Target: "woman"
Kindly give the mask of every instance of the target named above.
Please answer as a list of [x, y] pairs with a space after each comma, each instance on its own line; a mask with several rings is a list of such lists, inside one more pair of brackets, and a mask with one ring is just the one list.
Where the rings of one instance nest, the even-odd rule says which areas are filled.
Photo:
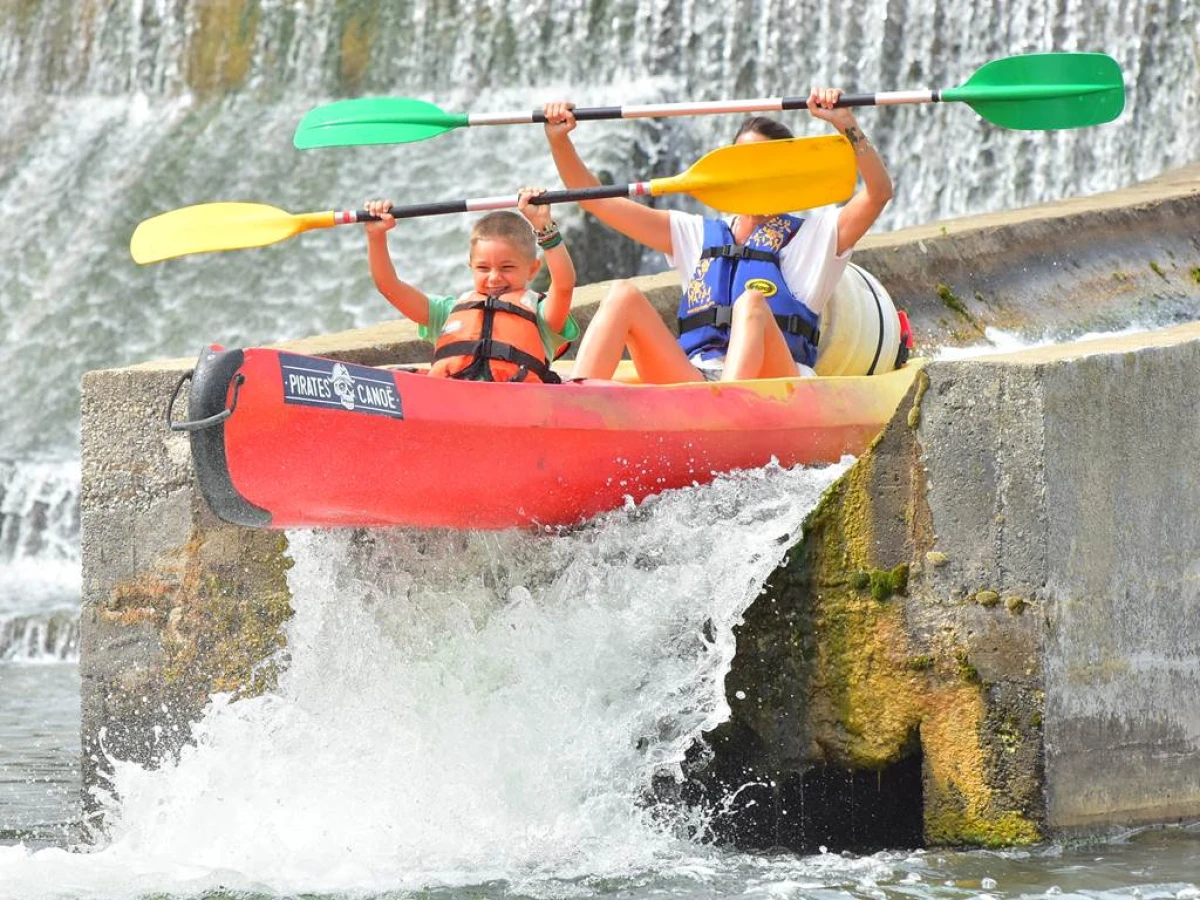
[[[728, 222], [675, 211], [653, 209], [623, 197], [591, 201], [581, 205], [611, 228], [667, 256], [685, 286], [679, 312], [681, 334], [676, 338], [644, 295], [629, 281], [617, 281], [601, 303], [580, 345], [572, 375], [578, 378], [611, 378], [626, 346], [643, 382], [658, 383], [784, 377], [814, 373], [818, 317], [843, 272], [853, 246], [872, 225], [892, 196], [892, 182], [881, 159], [860, 129], [851, 110], [834, 108], [842, 90], [814, 87], [806, 103], [813, 116], [830, 122], [852, 145], [863, 187], [842, 207], [813, 211], [805, 216], [737, 216]], [[571, 104], [558, 102], [545, 105], [547, 139], [560, 176], [568, 189], [600, 184], [580, 158], [569, 136], [576, 125]], [[752, 117], [742, 124], [734, 144], [792, 137], [785, 125], [765, 117]]]

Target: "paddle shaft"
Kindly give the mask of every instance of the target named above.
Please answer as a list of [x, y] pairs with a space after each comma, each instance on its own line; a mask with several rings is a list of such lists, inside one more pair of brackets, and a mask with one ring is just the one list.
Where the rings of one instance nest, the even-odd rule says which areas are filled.
[[[807, 98], [794, 97], [790, 98], [762, 98], [742, 100], [616, 106], [612, 107], [577, 108], [573, 113], [577, 121], [661, 117], [791, 110], [806, 108]], [[836, 105], [840, 107], [863, 106], [886, 102], [899, 103], [931, 102], [931, 95], [938, 92], [897, 92], [890, 94], [843, 95]], [[538, 111], [519, 113], [467, 114], [468, 124], [472, 126], [541, 123], [546, 123], [545, 113]], [[911, 97], [907, 99], [879, 100], [877, 97]]]
[[[396, 219], [513, 208], [518, 206], [519, 198], [509, 195], [392, 207], [389, 211]], [[531, 198], [530, 203], [534, 205], [543, 205], [568, 202], [580, 202], [617, 197], [647, 196], [653, 193], [651, 181], [619, 185], [605, 185], [576, 189], [549, 191]], [[349, 224], [376, 221], [380, 219], [360, 209], [334, 212], [335, 224]]]
[[[1075, 96], [1109, 90], [1111, 86], [1091, 84], [1026, 84], [1022, 85], [968, 86], [939, 90], [919, 90], [850, 94], [843, 94], [834, 106], [840, 108], [964, 101], [970, 102], [1030, 100]], [[574, 115], [577, 120], [623, 119], [794, 110], [807, 108], [807, 96], [737, 100], [616, 106], [574, 109]], [[546, 123], [546, 117], [541, 110], [523, 113], [467, 114], [468, 125], [488, 125]]]

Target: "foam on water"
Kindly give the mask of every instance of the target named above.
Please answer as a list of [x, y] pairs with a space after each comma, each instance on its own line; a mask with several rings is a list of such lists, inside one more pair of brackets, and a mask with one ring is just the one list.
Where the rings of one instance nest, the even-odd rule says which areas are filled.
[[249, 700], [215, 697], [179, 760], [154, 771], [116, 761], [108, 833], [94, 852], [0, 848], [0, 896], [55, 897], [68, 885], [92, 895], [133, 896], [146, 891], [181, 893], [217, 888], [280, 893], [307, 891], [351, 893], [504, 882], [533, 892], [552, 884], [685, 870], [711, 854], [688, 838], [704, 825], [689, 812], [653, 803], [647, 790], [655, 778], [678, 777], [690, 743], [728, 716], [722, 685], [734, 654], [733, 627], [794, 540], [804, 516], [842, 467], [756, 470], [664, 495], [565, 535], [419, 533], [396, 531], [290, 533], [294, 606], [285, 667], [276, 692]]
[[[945, 346], [936, 348], [928, 355], [932, 360], [947, 361], [980, 358], [1064, 343], [1064, 336], [1047, 334], [1040, 337], [1034, 337], [990, 326], [984, 329], [983, 341], [965, 346]], [[1073, 343], [1081, 343], [1089, 341], [1114, 338], [1141, 333], [1157, 326], [1134, 323], [1123, 328], [1111, 331], [1089, 332], [1068, 338]]]
[[78, 607], [81, 585], [79, 546], [79, 466], [77, 462], [28, 461], [15, 463], [0, 461], [0, 661], [45, 662], [73, 661], [77, 657]]

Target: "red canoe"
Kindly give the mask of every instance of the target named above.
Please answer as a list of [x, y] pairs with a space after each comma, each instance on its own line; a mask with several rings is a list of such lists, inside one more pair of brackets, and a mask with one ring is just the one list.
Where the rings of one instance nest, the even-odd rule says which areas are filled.
[[568, 525], [666, 489], [706, 482], [721, 472], [763, 466], [775, 458], [783, 465], [828, 463], [863, 451], [894, 412], [916, 373], [913, 363], [887, 374], [655, 386], [589, 381], [557, 385], [466, 382], [435, 378], [416, 372], [361, 366], [270, 349], [220, 350], [205, 350], [192, 376], [187, 422], [173, 422], [172, 428], [189, 431], [201, 490], [216, 515], [233, 524], [272, 528], [393, 525], [487, 529], [541, 525]]

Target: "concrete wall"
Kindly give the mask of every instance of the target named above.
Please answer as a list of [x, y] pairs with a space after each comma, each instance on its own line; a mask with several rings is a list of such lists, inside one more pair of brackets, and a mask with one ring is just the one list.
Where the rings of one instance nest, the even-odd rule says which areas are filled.
[[1048, 611], [1045, 677], [1048, 818], [1052, 824], [1064, 826], [1196, 816], [1200, 811], [1200, 517], [1200, 403], [1200, 331], [1191, 327], [1189, 345], [1155, 347], [1048, 367], [1043, 390], [1046, 418], [1044, 459], [1046, 584], [1053, 601]]
[[924, 449], [936, 548], [949, 556], [948, 564], [927, 571], [923, 588], [951, 603], [985, 586], [1007, 596], [1038, 597], [1045, 707], [1046, 824], [1052, 828], [1156, 821], [1200, 814], [1200, 461], [1200, 405], [1200, 326], [1190, 325], [1146, 335], [1036, 351], [945, 370], [932, 366], [917, 437]]
[[1123, 190], [1020, 209], [942, 222], [881, 235], [867, 235], [855, 252], [855, 262], [877, 275], [898, 306], [909, 310], [919, 337], [930, 343], [974, 342], [986, 326], [1065, 336], [1118, 327], [1131, 320], [1164, 325], [1200, 318], [1200, 228], [1200, 163]]
[[150, 764], [181, 746], [212, 692], [257, 692], [271, 683], [275, 670], [265, 662], [283, 643], [282, 626], [290, 613], [283, 534], [225, 526], [208, 511], [194, 483], [188, 440], [165, 427], [165, 405], [181, 372], [177, 366], [148, 366], [86, 374], [82, 383], [82, 559], [83, 575], [80, 659], [85, 806], [90, 807], [105, 753]]
[[906, 808], [922, 810], [914, 828], [932, 843], [1012, 844], [1050, 835], [1200, 816], [1200, 469], [1195, 450], [1200, 442], [1200, 324], [962, 362], [930, 362], [878, 442], [831, 492], [806, 525], [806, 537], [746, 617], [728, 686], [733, 719], [714, 734], [715, 761], [695, 776], [704, 796], [750, 781], [773, 787], [742, 796], [742, 806], [723, 820], [726, 836], [742, 844], [810, 846], [846, 838], [808, 810], [816, 799], [839, 806], [856, 842], [886, 844], [887, 829], [904, 828]]
[[[698, 792], [755, 773], [829, 801], [791, 807], [839, 809], [835, 781], [857, 791], [894, 824], [916, 797], [917, 832], [933, 842], [997, 844], [1034, 840], [1048, 830], [1199, 815], [1196, 689], [1198, 536], [1186, 514], [1200, 507], [1191, 448], [1197, 446], [1196, 334], [1172, 332], [1071, 361], [1069, 349], [1010, 359], [931, 364], [887, 431], [813, 516], [809, 537], [771, 581], [772, 598], [750, 609], [729, 688], [735, 718], [714, 737], [715, 761], [692, 782]], [[86, 374], [83, 384], [83, 602], [81, 652], [85, 786], [98, 783], [102, 744], [110, 754], [151, 764], [180, 745], [211, 692], [253, 693], [269, 686], [289, 609], [285, 536], [229, 527], [213, 519], [195, 489], [186, 438], [164, 427], [166, 398], [193, 358]], [[1137, 309], [1156, 316], [1200, 318], [1200, 166], [1131, 192], [873, 238], [857, 257], [913, 315], [919, 341], [974, 342], [986, 324], [1081, 329]], [[408, 323], [397, 323], [290, 343], [293, 350], [366, 363], [425, 361], [429, 354]], [[740, 830], [746, 841], [803, 845], [814, 833], [775, 802], [768, 820]], [[669, 273], [640, 281], [666, 315], [672, 314], [679, 285]], [[606, 287], [581, 288], [575, 308], [585, 323]]]

